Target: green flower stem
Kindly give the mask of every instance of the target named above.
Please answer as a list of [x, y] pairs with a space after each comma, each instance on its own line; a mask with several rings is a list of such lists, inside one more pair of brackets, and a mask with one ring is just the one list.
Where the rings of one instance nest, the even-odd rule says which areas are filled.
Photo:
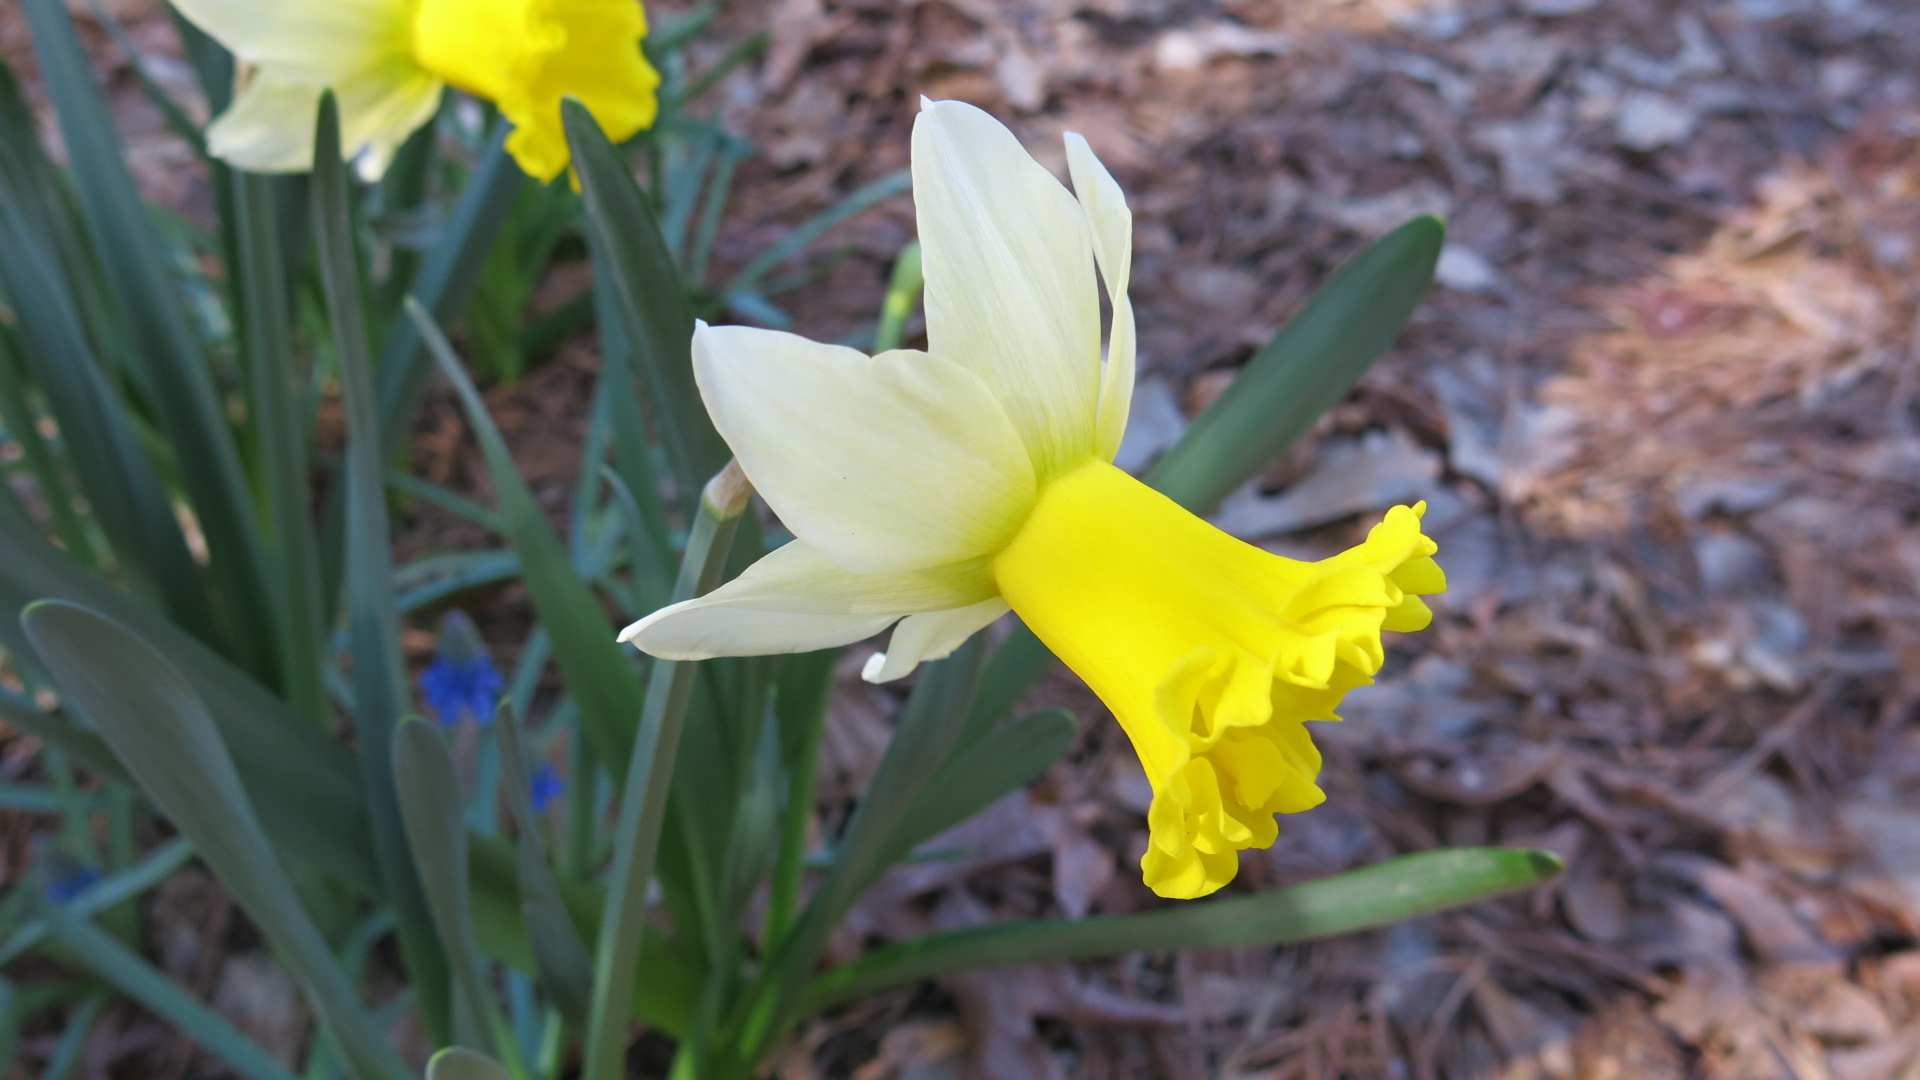
[[[656, 661], [632, 751], [615, 836], [615, 850], [595, 956], [595, 973], [582, 1080], [616, 1080], [623, 1075], [627, 1030], [631, 1019], [635, 971], [646, 913], [645, 894], [653, 874], [674, 763], [696, 669], [690, 662]], [[736, 465], [731, 464], [707, 485], [687, 546], [675, 592], [676, 600], [699, 596], [716, 586], [750, 491]]]

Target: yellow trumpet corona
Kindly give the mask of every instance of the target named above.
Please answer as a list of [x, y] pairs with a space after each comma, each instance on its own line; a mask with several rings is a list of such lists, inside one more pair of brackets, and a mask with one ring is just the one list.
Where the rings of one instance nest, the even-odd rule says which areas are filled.
[[[1361, 545], [1319, 563], [1284, 559], [1223, 533], [1112, 465], [1133, 387], [1135, 327], [1130, 302], [1131, 218], [1121, 191], [1082, 138], [1066, 137], [1072, 194], [987, 113], [957, 102], [926, 102], [914, 128], [912, 166], [925, 272], [929, 352], [900, 350], [873, 357], [773, 331], [698, 325], [692, 347], [704, 403], [748, 477], [796, 537], [711, 594], [656, 611], [620, 635], [650, 654], [672, 659], [803, 651], [856, 641], [894, 625], [889, 645], [863, 672], [873, 682], [900, 677], [1011, 610], [1098, 694], [1125, 730], [1153, 787], [1143, 880], [1163, 897], [1203, 897], [1235, 877], [1239, 851], [1273, 844], [1276, 815], [1317, 806], [1320, 757], [1303, 722], [1333, 719], [1345, 693], [1370, 681], [1384, 660], [1381, 632], [1422, 630], [1432, 617], [1421, 598], [1446, 586], [1418, 507], [1394, 507]], [[1099, 293], [1102, 280], [1113, 315], [1103, 353]]]
[[260, 172], [289, 172], [309, 169], [319, 96], [331, 88], [340, 104], [343, 148], [368, 180], [380, 176], [403, 141], [432, 117], [448, 84], [495, 103], [514, 127], [506, 146], [524, 171], [544, 183], [567, 168], [570, 156], [561, 126], [560, 101], [568, 95], [581, 99], [610, 138], [619, 141], [652, 124], [656, 114], [658, 76], [640, 51], [647, 24], [639, 0], [173, 0], [183, 15], [232, 51], [245, 67], [234, 101], [208, 128], [209, 150], [237, 167]]

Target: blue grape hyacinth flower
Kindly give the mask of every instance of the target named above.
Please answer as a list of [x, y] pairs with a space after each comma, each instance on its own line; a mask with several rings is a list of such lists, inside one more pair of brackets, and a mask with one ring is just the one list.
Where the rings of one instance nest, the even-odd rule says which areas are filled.
[[536, 813], [543, 812], [559, 798], [565, 789], [565, 784], [558, 775], [557, 771], [551, 762], [542, 761], [537, 764], [529, 781], [530, 795], [533, 808]]
[[428, 710], [442, 725], [453, 726], [465, 715], [471, 714], [478, 725], [490, 724], [505, 682], [493, 664], [475, 625], [465, 613], [454, 609], [444, 616], [438, 640], [435, 659], [419, 676], [418, 685]]
[[50, 898], [62, 904], [70, 902], [101, 880], [102, 876], [98, 869], [68, 859], [67, 864], [56, 869], [50, 868], [45, 890]]
[[44, 874], [44, 889], [49, 899], [62, 904], [69, 903], [103, 878], [100, 870], [70, 853], [57, 843], [51, 834], [39, 833], [34, 836], [32, 844], [36, 862]]

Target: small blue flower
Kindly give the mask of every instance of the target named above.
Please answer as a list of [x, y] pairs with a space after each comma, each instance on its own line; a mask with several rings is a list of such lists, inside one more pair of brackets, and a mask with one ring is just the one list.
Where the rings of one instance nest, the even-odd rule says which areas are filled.
[[99, 870], [70, 854], [60, 846], [50, 834], [41, 833], [32, 838], [35, 860], [44, 873], [45, 890], [49, 898], [59, 903], [68, 903], [100, 881], [102, 876]]
[[533, 808], [536, 813], [543, 812], [565, 791], [565, 785], [550, 762], [542, 761], [537, 765], [529, 782], [530, 794]]
[[471, 714], [477, 723], [483, 726], [492, 722], [495, 708], [504, 686], [504, 680], [492, 664], [484, 643], [471, 619], [462, 612], [455, 610], [447, 613], [443, 619], [434, 661], [419, 675], [418, 685], [428, 709], [441, 724], [449, 726], [457, 724], [463, 715]]
[[98, 869], [76, 862], [57, 872], [49, 872], [46, 889], [48, 896], [59, 903], [68, 903], [100, 881], [102, 876]]

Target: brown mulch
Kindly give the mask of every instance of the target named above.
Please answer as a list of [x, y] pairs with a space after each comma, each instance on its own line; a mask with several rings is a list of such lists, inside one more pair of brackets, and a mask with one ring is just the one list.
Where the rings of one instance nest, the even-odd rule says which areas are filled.
[[[745, 165], [716, 260], [727, 271], [848, 190], [904, 163], [916, 96], [961, 97], [996, 111], [1057, 167], [1060, 131], [1084, 132], [1126, 189], [1136, 217], [1135, 297], [1143, 339], [1142, 460], [1167, 443], [1338, 262], [1414, 213], [1444, 211], [1452, 226], [1438, 286], [1394, 351], [1288, 462], [1223, 508], [1222, 523], [1293, 555], [1335, 551], [1391, 502], [1425, 497], [1452, 583], [1433, 630], [1396, 641], [1381, 685], [1353, 696], [1344, 726], [1321, 725], [1329, 803], [1285, 822], [1279, 845], [1245, 857], [1238, 890], [1268, 888], [1439, 844], [1543, 845], [1568, 858], [1567, 875], [1530, 895], [1332, 942], [985, 972], [878, 997], [808, 1025], [776, 1067], [781, 1078], [935, 1076], [1475, 1080], [1908, 1080], [1920, 1070], [1920, 566], [1920, 10], [1896, 0], [1357, 0], [1336, 4], [1122, 0], [784, 1], [727, 5], [702, 58], [769, 27], [771, 51], [715, 91], [727, 120], [763, 150]], [[1049, 776], [950, 836], [972, 856], [898, 870], [860, 908], [835, 948], [1004, 917], [1130, 911], [1155, 903], [1138, 883], [1144, 780], [1116, 726], [1064, 675], [1035, 692], [1082, 715], [1083, 740]], [[559, 511], [572, 487], [593, 369], [591, 345], [579, 343], [491, 399], [542, 501]], [[854, 220], [829, 239], [846, 254], [822, 279], [782, 298], [802, 333], [837, 339], [871, 322], [892, 256], [913, 234], [904, 198]], [[895, 695], [853, 681], [853, 656], [829, 733], [822, 811], [836, 821], [883, 747]], [[484, 491], [477, 459], [449, 405], [431, 404], [416, 449], [421, 468], [461, 490]], [[475, 545], [485, 538], [425, 511], [402, 542], [410, 553]], [[525, 601], [511, 589], [470, 603], [498, 646], [516, 641]], [[119, 1014], [104, 1030], [150, 1060], [176, 1060]], [[158, 165], [141, 170], [156, 195], [191, 209], [193, 196]], [[0, 16], [0, 49], [19, 45]]]

